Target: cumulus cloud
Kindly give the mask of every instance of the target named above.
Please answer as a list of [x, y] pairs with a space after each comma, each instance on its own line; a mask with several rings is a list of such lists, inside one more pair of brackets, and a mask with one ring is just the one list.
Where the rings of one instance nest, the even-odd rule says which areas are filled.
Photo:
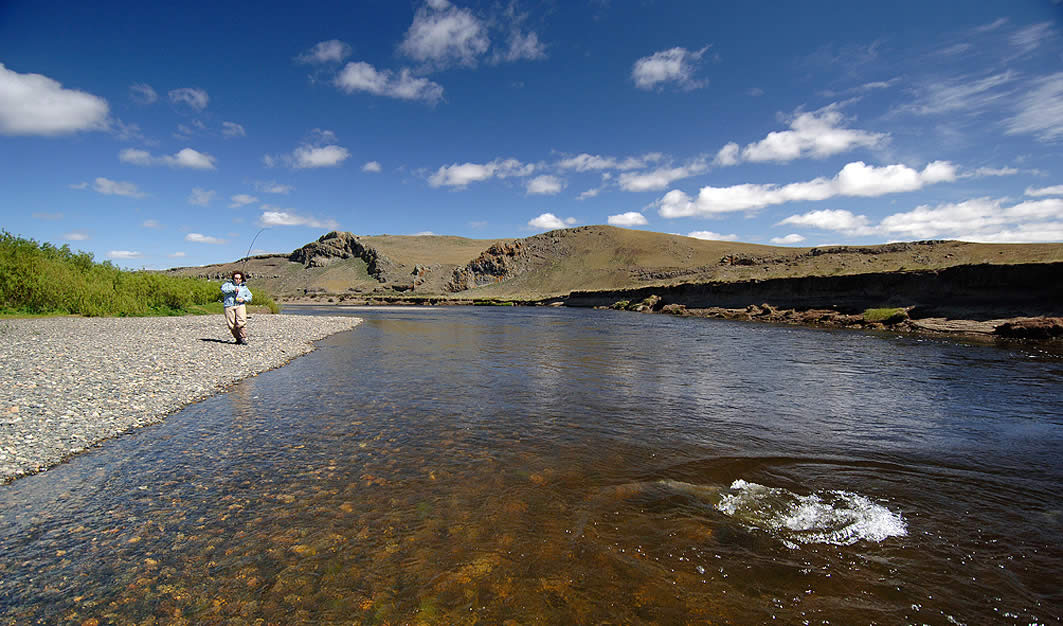
[[709, 231], [694, 231], [687, 234], [688, 238], [689, 237], [705, 240], [709, 240], [732, 241], [737, 240], [737, 234], [731, 234], [725, 235]]
[[369, 161], [363, 165], [362, 170], [363, 172], [372, 173], [378, 173], [382, 171], [382, 168], [379, 162], [373, 161]]
[[431, 104], [437, 103], [443, 96], [443, 87], [429, 79], [414, 76], [408, 68], [404, 68], [397, 74], [390, 70], [378, 70], [368, 63], [362, 62], [353, 62], [347, 64], [334, 80], [335, 85], [350, 94], [356, 91], [362, 91], [381, 96], [407, 100], [422, 100]]
[[417, 61], [431, 64], [436, 67], [444, 67], [455, 64], [474, 66], [478, 57], [487, 51], [490, 41], [485, 24], [469, 10], [453, 6], [448, 2], [433, 1], [418, 10], [399, 48], [402, 53]]
[[[99, 177], [95, 179], [92, 189], [99, 193], [106, 195], [117, 195], [136, 198], [142, 198], [147, 195], [141, 192], [134, 183], [114, 181], [103, 177]], [[88, 188], [87, 183], [83, 183], [75, 188]]]
[[1063, 139], [1063, 71], [1055, 74], [1038, 79], [1031, 88], [1022, 94], [1017, 103], [1017, 113], [1005, 122], [1007, 134], [1032, 134], [1039, 140], [1047, 142]]
[[662, 216], [668, 218], [716, 214], [728, 212], [754, 210], [768, 206], [797, 201], [819, 201], [838, 196], [873, 197], [893, 193], [917, 190], [927, 185], [956, 179], [955, 167], [950, 162], [938, 161], [930, 163], [921, 172], [901, 164], [879, 167], [871, 166], [859, 161], [847, 164], [833, 179], [821, 178], [784, 185], [764, 184], [744, 184], [727, 187], [702, 187], [695, 199], [680, 190], [671, 190], [656, 203]]
[[226, 242], [224, 239], [205, 235], [198, 233], [189, 233], [183, 238], [187, 241], [196, 243], [217, 244], [225, 244]]
[[60, 82], [39, 74], [21, 74], [8, 69], [0, 62], [0, 134], [11, 135], [58, 135], [84, 131], [108, 129], [109, 105], [105, 99], [82, 91], [63, 88]]
[[237, 123], [226, 121], [222, 121], [222, 134], [227, 137], [242, 137], [246, 136], [246, 132], [243, 126]]
[[230, 208], [236, 208], [257, 202], [259, 198], [246, 194], [237, 194], [230, 197], [231, 201]]
[[272, 167], [278, 164], [284, 164], [295, 169], [303, 169], [338, 166], [350, 156], [350, 152], [345, 148], [337, 144], [337, 138], [334, 132], [328, 130], [314, 129], [309, 139], [295, 149], [292, 153], [274, 156], [270, 155], [264, 155], [263, 160], [267, 167]]
[[135, 83], [129, 87], [130, 97], [136, 102], [142, 104], [152, 104], [158, 100], [158, 95], [154, 89], [149, 84], [143, 83]]
[[193, 189], [188, 199], [189, 204], [201, 206], [208, 206], [216, 192], [212, 190], [206, 190], [197, 187]]
[[978, 198], [956, 203], [946, 203], [935, 206], [921, 205], [910, 211], [891, 214], [873, 226], [865, 215], [855, 215], [848, 211], [817, 211], [788, 217], [778, 224], [807, 226], [852, 235], [872, 235], [915, 239], [946, 238], [983, 242], [1040, 242], [1063, 241], [1063, 198], [1053, 198], [1028, 201], [1007, 205], [1004, 199]]
[[316, 228], [336, 229], [340, 226], [334, 219], [320, 219], [310, 216], [302, 215], [290, 209], [284, 209], [268, 205], [264, 205], [259, 221], [262, 226], [302, 226]]
[[626, 191], [635, 192], [664, 189], [674, 181], [697, 175], [707, 171], [708, 165], [702, 160], [698, 160], [684, 166], [671, 168], [666, 167], [647, 172], [626, 172], [620, 175], [618, 181], [620, 187]]
[[846, 128], [842, 126], [844, 119], [839, 109], [839, 104], [835, 103], [816, 111], [796, 113], [790, 123], [790, 130], [771, 132], [764, 139], [747, 145], [740, 152], [737, 144], [729, 143], [717, 153], [715, 164], [724, 166], [737, 164], [741, 160], [751, 162], [786, 162], [800, 158], [808, 157], [820, 159], [861, 147], [872, 148], [882, 145], [888, 138], [887, 134]]
[[140, 258], [143, 256], [141, 252], [137, 251], [115, 250], [111, 250], [106, 255], [107, 258], [117, 260], [123, 260]]
[[803, 242], [806, 238], [799, 234], [795, 233], [780, 237], [772, 237], [769, 242], [780, 245], [790, 245]]
[[207, 107], [209, 101], [209, 97], [206, 91], [200, 88], [180, 88], [169, 91], [168, 94], [170, 101], [175, 104], [183, 104], [197, 111], [201, 111]]
[[542, 214], [535, 218], [529, 220], [528, 225], [536, 229], [547, 230], [552, 230], [561, 229], [577, 223], [576, 219], [572, 217], [566, 218], [563, 220], [552, 213], [547, 212]]
[[465, 188], [469, 183], [483, 181], [493, 178], [524, 177], [532, 174], [535, 169], [535, 164], [525, 164], [516, 159], [511, 158], [507, 159], [497, 159], [485, 164], [467, 163], [442, 166], [427, 180], [432, 187], [448, 186], [459, 188]]
[[527, 185], [527, 194], [552, 195], [559, 193], [564, 188], [564, 182], [556, 176], [548, 175], [543, 175], [530, 180]]
[[497, 53], [492, 60], [497, 61], [539, 60], [546, 58], [545, 46], [534, 32], [524, 33], [515, 28], [510, 33], [505, 50]]
[[173, 155], [152, 156], [148, 151], [131, 148], [120, 151], [119, 160], [123, 162], [141, 166], [164, 165], [176, 168], [201, 169], [215, 169], [213, 156], [188, 148], [183, 149]]
[[310, 64], [336, 63], [341, 62], [351, 54], [351, 46], [343, 41], [335, 40], [321, 41], [302, 54], [296, 57], [296, 61], [300, 63]]
[[682, 90], [691, 90], [704, 86], [708, 81], [695, 80], [693, 76], [702, 57], [708, 49], [707, 46], [699, 50], [692, 51], [679, 47], [661, 51], [649, 56], [638, 59], [635, 63], [632, 70], [632, 78], [639, 89], [651, 90], [664, 83], [674, 82]]
[[610, 169], [625, 170], [640, 169], [650, 164], [661, 161], [665, 156], [660, 153], [650, 153], [637, 157], [629, 157], [622, 159], [614, 157], [582, 153], [572, 157], [566, 157], [558, 162], [557, 166], [562, 169], [569, 169], [577, 171], [610, 170]]
[[1039, 188], [1029, 187], [1025, 190], [1025, 194], [1029, 196], [1039, 197], [1041, 196], [1056, 195], [1063, 196], [1063, 185], [1052, 186]]
[[642, 213], [636, 211], [632, 211], [616, 215], [609, 215], [606, 222], [611, 225], [624, 227], [648, 225], [648, 221]]

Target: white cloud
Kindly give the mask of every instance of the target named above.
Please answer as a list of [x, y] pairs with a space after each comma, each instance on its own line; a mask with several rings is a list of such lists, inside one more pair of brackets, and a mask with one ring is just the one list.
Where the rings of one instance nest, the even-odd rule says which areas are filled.
[[847, 164], [833, 179], [820, 178], [781, 186], [772, 184], [744, 184], [727, 187], [702, 187], [696, 199], [679, 190], [670, 191], [657, 201], [660, 215], [667, 218], [717, 214], [728, 212], [754, 210], [768, 206], [797, 201], [819, 201], [838, 196], [872, 197], [892, 193], [917, 190], [928, 184], [956, 180], [955, 168], [951, 163], [940, 161], [931, 162], [921, 172], [900, 164], [879, 167], [869, 166], [860, 161]]
[[1027, 54], [1039, 47], [1042, 43], [1055, 35], [1052, 22], [1044, 22], [1029, 26], [1012, 34], [1010, 38], [1011, 44], [1020, 49], [1020, 54]]
[[330, 219], [320, 220], [311, 216], [305, 216], [297, 213], [290, 209], [283, 209], [264, 204], [262, 216], [260, 216], [259, 223], [264, 226], [303, 226], [316, 228], [337, 229], [339, 226], [335, 220]]
[[129, 87], [130, 95], [133, 100], [141, 104], [152, 104], [158, 100], [158, 95], [154, 89], [149, 85], [145, 83], [135, 83]]
[[232, 196], [231, 197], [231, 201], [230, 208], [236, 208], [250, 204], [258, 201], [257, 197], [246, 194], [237, 194]]
[[182, 258], [186, 256], [186, 253], [182, 251], [178, 251], [168, 255], [169, 258]]
[[373, 161], [369, 161], [363, 165], [362, 170], [363, 172], [374, 173], [378, 173], [382, 171], [382, 168], [379, 162]]
[[227, 137], [242, 137], [246, 136], [246, 131], [243, 126], [237, 123], [226, 121], [222, 121], [222, 134]]
[[915, 239], [945, 238], [984, 242], [1038, 242], [1063, 241], [1063, 198], [1051, 198], [1022, 202], [1005, 207], [1004, 199], [978, 198], [961, 202], [942, 204], [937, 206], [921, 205], [910, 211], [895, 213], [884, 218], [876, 225], [872, 225], [866, 216], [853, 214], [844, 210], [812, 212], [788, 217], [778, 224], [807, 226], [858, 236], [874, 235]]
[[437, 234], [432, 231], [418, 231], [420, 232], [413, 233], [412, 237], [413, 236], [437, 236]]
[[216, 244], [225, 244], [226, 240], [219, 238], [198, 233], [189, 233], [184, 237], [185, 241], [197, 243]]
[[508, 46], [505, 52], [496, 54], [494, 60], [496, 62], [500, 61], [537, 60], [544, 59], [546, 55], [545, 47], [535, 32], [523, 33], [513, 28], [508, 39]]
[[603, 189], [602, 187], [597, 187], [582, 192], [578, 195], [578, 199], [582, 200], [590, 198], [595, 197], [600, 194]]
[[799, 234], [793, 233], [780, 237], [772, 237], [769, 242], [780, 245], [791, 245], [805, 241], [805, 238]]
[[710, 231], [694, 231], [687, 234], [688, 238], [689, 237], [705, 240], [711, 240], [732, 241], [737, 240], [737, 235], [734, 234], [724, 235]]
[[294, 190], [294, 186], [281, 184], [274, 181], [255, 181], [254, 186], [256, 191], [267, 193], [286, 194]]
[[307, 51], [296, 57], [296, 61], [307, 64], [336, 63], [341, 62], [351, 54], [351, 46], [341, 40], [335, 40], [322, 41], [316, 44]]
[[404, 68], [396, 75], [392, 70], [378, 70], [368, 63], [361, 62], [347, 64], [334, 80], [334, 84], [348, 93], [363, 91], [376, 95], [408, 100], [423, 100], [431, 104], [438, 102], [443, 96], [443, 87], [428, 79], [413, 76], [408, 68]]
[[[816, 111], [796, 113], [790, 124], [790, 130], [771, 132], [762, 140], [746, 145], [741, 152], [741, 159], [750, 162], [786, 162], [803, 157], [824, 158], [860, 147], [873, 148], [879, 146], [888, 139], [888, 135], [841, 127], [843, 119], [837, 102]], [[717, 155], [715, 163], [719, 165], [733, 165], [739, 162], [738, 145], [730, 142]]]
[[564, 188], [564, 182], [556, 176], [548, 175], [543, 175], [530, 180], [527, 185], [527, 194], [551, 195], [559, 193]]
[[107, 258], [117, 260], [141, 258], [143, 256], [141, 252], [137, 251], [115, 250], [111, 250], [106, 254]]
[[1063, 139], [1063, 71], [1055, 74], [1041, 78], [1034, 82], [1034, 86], [1025, 92], [1019, 99], [1017, 106], [1018, 113], [1005, 122], [1007, 134], [1033, 134], [1040, 140], [1045, 142]]
[[176, 168], [201, 169], [215, 169], [213, 156], [188, 148], [183, 149], [173, 155], [152, 156], [148, 151], [131, 148], [120, 151], [119, 160], [123, 162], [141, 166], [164, 165]]
[[193, 189], [188, 199], [189, 204], [204, 206], [208, 206], [216, 192], [212, 190], [206, 190], [197, 187]]
[[1008, 176], [1018, 174], [1019, 170], [1017, 168], [1007, 167], [998, 168], [984, 167], [980, 167], [973, 171], [973, 172], [962, 175], [961, 177], [991, 177]]
[[862, 236], [875, 234], [877, 230], [870, 226], [868, 218], [862, 215], [856, 215], [846, 210], [828, 210], [810, 211], [804, 214], [790, 216], [776, 224], [783, 225], [806, 226], [826, 230], [837, 231], [856, 236]]
[[86, 232], [82, 231], [74, 231], [63, 234], [63, 239], [70, 241], [82, 241], [87, 240], [91, 237]]
[[63, 88], [60, 82], [39, 74], [20, 74], [8, 69], [0, 62], [0, 134], [11, 135], [56, 135], [93, 130], [107, 130], [109, 106], [105, 99], [82, 91]]
[[693, 75], [697, 69], [697, 65], [708, 48], [707, 46], [699, 50], [692, 51], [679, 47], [661, 51], [649, 56], [638, 59], [635, 63], [632, 70], [632, 78], [638, 88], [650, 90], [665, 82], [675, 82], [681, 89], [690, 90], [704, 86], [707, 82], [694, 80]]
[[448, 2], [431, 2], [428, 6], [418, 9], [412, 23], [399, 47], [401, 52], [417, 61], [428, 63], [436, 67], [446, 67], [453, 64], [469, 66], [475, 65], [478, 57], [488, 50], [490, 43], [486, 27], [471, 11], [453, 6]]
[[1063, 196], [1063, 185], [1052, 186], [1039, 188], [1028, 187], [1025, 192], [1025, 195], [1037, 197], [1051, 195], [1056, 195]]
[[993, 105], [1010, 97], [1011, 93], [1007, 88], [1018, 76], [1015, 72], [1007, 71], [976, 80], [969, 76], [961, 77], [951, 80], [940, 80], [929, 82], [919, 89], [919, 95], [915, 102], [899, 107], [897, 111], [912, 113], [919, 115], [933, 115], [957, 111], [980, 112]]
[[648, 172], [626, 172], [620, 175], [618, 180], [620, 187], [626, 191], [637, 192], [663, 189], [675, 181], [704, 173], [709, 168], [703, 160], [697, 160], [685, 166], [672, 168], [665, 167]]
[[427, 180], [432, 187], [448, 186], [462, 188], [473, 182], [478, 182], [494, 178], [506, 178], [514, 176], [522, 177], [530, 175], [535, 171], [535, 164], [525, 164], [516, 159], [511, 158], [507, 159], [497, 159], [485, 164], [467, 163], [442, 166]]
[[718, 152], [714, 160], [714, 164], [721, 166], [731, 166], [739, 163], [740, 147], [737, 143], [729, 142], [722, 148]]
[[171, 102], [175, 104], [184, 104], [197, 111], [201, 111], [207, 107], [209, 101], [209, 97], [206, 91], [200, 88], [180, 88], [169, 91], [168, 95]]
[[607, 223], [614, 226], [636, 226], [647, 225], [648, 221], [642, 213], [633, 211], [615, 215], [610, 215], [607, 219]]
[[535, 218], [529, 220], [528, 225], [536, 229], [549, 230], [554, 230], [563, 228], [578, 223], [576, 219], [572, 217], [566, 218], [563, 220], [552, 213], [547, 212], [542, 214]]
[[161, 228], [163, 226], [159, 222], [153, 219], [149, 219], [142, 222], [142, 227], [146, 228], [157, 229]]
[[337, 166], [349, 157], [350, 153], [347, 149], [337, 145], [330, 145], [315, 147], [305, 145], [296, 148], [292, 155], [293, 159], [293, 167], [297, 169], [327, 167]]
[[141, 198], [147, 195], [140, 192], [135, 184], [128, 182], [123, 182], [115, 181], [102, 177], [97, 177], [92, 188], [99, 193], [106, 195], [117, 195], [129, 197]]
[[624, 159], [582, 153], [573, 157], [568, 157], [558, 162], [557, 166], [562, 169], [570, 169], [578, 171], [606, 170], [610, 169], [625, 170], [640, 169], [663, 159], [664, 155], [660, 153], [649, 153], [639, 157], [628, 157]]

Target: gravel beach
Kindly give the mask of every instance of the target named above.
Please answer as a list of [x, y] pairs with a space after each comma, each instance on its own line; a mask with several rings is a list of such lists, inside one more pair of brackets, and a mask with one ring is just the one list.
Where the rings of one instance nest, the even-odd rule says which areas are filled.
[[105, 439], [147, 424], [159, 422], [168, 414], [218, 392], [237, 381], [281, 365], [314, 349], [311, 342], [357, 326], [359, 318], [255, 314], [249, 320], [250, 346], [235, 345], [221, 315], [141, 318], [53, 318], [0, 320], [0, 483], [42, 470]]

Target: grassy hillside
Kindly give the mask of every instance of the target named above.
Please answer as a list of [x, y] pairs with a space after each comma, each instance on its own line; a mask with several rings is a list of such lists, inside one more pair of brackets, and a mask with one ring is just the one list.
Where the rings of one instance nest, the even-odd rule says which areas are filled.
[[[281, 255], [253, 257], [245, 263], [250, 278], [274, 292], [288, 298], [317, 293], [351, 297], [444, 296], [464, 299], [491, 298], [534, 300], [565, 295], [574, 290], [624, 289], [691, 282], [730, 281], [807, 276], [823, 276], [940, 268], [962, 265], [1063, 262], [1063, 244], [980, 244], [951, 241], [899, 243], [870, 246], [846, 246], [798, 248], [695, 239], [682, 236], [604, 226], [587, 226], [548, 232], [523, 239], [479, 240], [445, 236], [376, 236], [358, 237], [333, 232], [317, 241], [332, 245], [347, 238], [389, 261], [387, 275], [372, 275], [367, 259], [356, 256], [316, 257], [314, 264], [296, 263]], [[238, 263], [170, 270], [174, 274], [219, 277], [244, 264]], [[464, 281], [456, 280], [455, 271], [463, 272]]]

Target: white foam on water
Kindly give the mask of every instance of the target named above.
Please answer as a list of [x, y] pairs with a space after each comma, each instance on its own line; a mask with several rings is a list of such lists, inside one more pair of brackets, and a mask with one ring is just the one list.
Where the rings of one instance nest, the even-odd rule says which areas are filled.
[[748, 527], [766, 531], [776, 536], [788, 547], [797, 548], [799, 544], [820, 543], [838, 545], [850, 545], [860, 541], [882, 542], [885, 538], [907, 536], [907, 524], [901, 516], [861, 495], [841, 490], [836, 490], [802, 496], [781, 488], [770, 487], [738, 479], [732, 483], [729, 492], [722, 493], [716, 509]]

